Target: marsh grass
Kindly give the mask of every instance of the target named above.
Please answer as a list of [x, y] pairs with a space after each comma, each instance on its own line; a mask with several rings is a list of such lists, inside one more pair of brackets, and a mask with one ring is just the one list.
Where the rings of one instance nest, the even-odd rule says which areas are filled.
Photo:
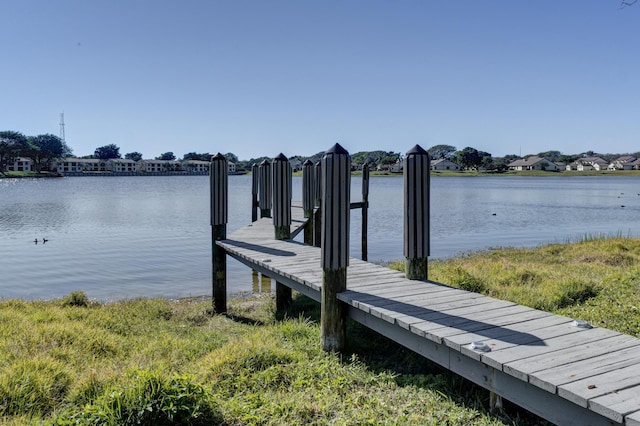
[[[335, 425], [545, 424], [541, 420], [512, 406], [503, 417], [488, 415], [488, 393], [435, 366], [419, 356], [356, 323], [348, 322], [348, 346], [342, 354], [324, 354], [319, 345], [319, 305], [297, 294], [291, 311], [275, 312], [273, 296], [267, 295], [231, 299], [227, 315], [210, 315], [210, 300], [135, 299], [106, 304], [91, 302], [81, 291], [50, 302], [11, 300], [0, 302], [0, 415], [4, 424], [80, 424], [171, 424], [273, 425], [290, 424]], [[534, 249], [498, 248], [442, 261], [430, 261], [429, 273], [432, 280], [565, 315], [640, 337], [640, 239], [586, 237], [572, 243], [548, 245]]]

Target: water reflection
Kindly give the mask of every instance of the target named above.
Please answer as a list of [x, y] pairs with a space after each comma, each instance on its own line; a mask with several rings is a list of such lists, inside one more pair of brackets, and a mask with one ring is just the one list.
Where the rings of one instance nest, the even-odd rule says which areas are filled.
[[254, 270], [252, 272], [252, 291], [255, 293], [271, 293], [271, 278], [260, 273]]

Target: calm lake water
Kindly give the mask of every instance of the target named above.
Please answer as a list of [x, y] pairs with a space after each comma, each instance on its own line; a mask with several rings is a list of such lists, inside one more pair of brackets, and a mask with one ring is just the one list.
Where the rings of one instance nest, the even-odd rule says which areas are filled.
[[[0, 298], [48, 299], [61, 297], [75, 290], [84, 290], [89, 297], [104, 301], [136, 297], [185, 297], [211, 294], [211, 259], [208, 182], [207, 176], [156, 177], [73, 177], [57, 179], [0, 179]], [[634, 177], [433, 177], [431, 191], [431, 258], [451, 257], [461, 252], [501, 246], [535, 246], [551, 242], [565, 242], [594, 234], [639, 236], [640, 198], [640, 178]], [[382, 262], [402, 259], [403, 177], [371, 177], [370, 184], [369, 236], [369, 260]], [[250, 223], [250, 176], [229, 176], [230, 214], [228, 233]], [[228, 292], [268, 291], [272, 288], [267, 281], [256, 282], [249, 269], [229, 259]], [[352, 210], [351, 256], [360, 257], [360, 210]], [[352, 201], [361, 198], [361, 180], [355, 176], [352, 180]], [[294, 178], [294, 200], [301, 200], [301, 178]]]

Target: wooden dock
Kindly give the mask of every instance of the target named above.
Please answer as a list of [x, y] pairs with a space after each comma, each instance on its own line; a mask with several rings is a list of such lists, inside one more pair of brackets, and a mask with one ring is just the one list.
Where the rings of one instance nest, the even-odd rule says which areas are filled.
[[[429, 154], [417, 145], [407, 152], [404, 161], [405, 201], [404, 246], [405, 274], [348, 256], [350, 208], [360, 207], [366, 224], [368, 168], [363, 169], [363, 200], [359, 203], [350, 203], [350, 158], [347, 151], [337, 144], [326, 152], [320, 163], [303, 167], [303, 203], [297, 206], [291, 200], [291, 168], [285, 156], [280, 154], [271, 165], [266, 161], [251, 168], [255, 172], [252, 193], [253, 223], [226, 236], [227, 163], [221, 154], [212, 157], [211, 170], [212, 279], [214, 311], [226, 311], [226, 255], [230, 256], [276, 281], [276, 307], [281, 310], [291, 302], [291, 289], [321, 303], [320, 343], [326, 351], [342, 351], [346, 338], [346, 321], [349, 317], [490, 391], [494, 402], [504, 398], [554, 423], [561, 425], [619, 425], [640, 426], [640, 339], [602, 328], [596, 328], [581, 321], [544, 312], [427, 280], [429, 248]], [[291, 240], [305, 227], [305, 244]], [[366, 242], [363, 238], [363, 255], [366, 259]], [[261, 219], [256, 219], [258, 206]]]
[[[351, 257], [347, 273], [348, 290], [338, 294], [338, 299], [348, 306], [349, 317], [437, 363], [442, 366], [554, 423], [562, 425], [640, 425], [640, 339], [601, 328], [585, 328], [571, 319], [429, 281], [408, 280], [402, 273]], [[321, 249], [290, 240], [275, 240], [273, 222], [270, 218], [263, 218], [231, 234], [225, 239], [216, 242], [226, 253], [251, 268], [317, 301], [321, 300], [322, 272], [320, 265]], [[306, 222], [301, 208], [292, 207], [292, 238], [300, 231]]]

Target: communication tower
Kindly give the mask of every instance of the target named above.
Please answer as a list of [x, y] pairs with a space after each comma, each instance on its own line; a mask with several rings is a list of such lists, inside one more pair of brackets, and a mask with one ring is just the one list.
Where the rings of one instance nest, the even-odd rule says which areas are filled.
[[66, 142], [65, 139], [65, 130], [64, 125], [65, 127], [64, 118], [64, 113], [63, 111], [60, 115], [60, 140], [61, 138], [62, 142]]

